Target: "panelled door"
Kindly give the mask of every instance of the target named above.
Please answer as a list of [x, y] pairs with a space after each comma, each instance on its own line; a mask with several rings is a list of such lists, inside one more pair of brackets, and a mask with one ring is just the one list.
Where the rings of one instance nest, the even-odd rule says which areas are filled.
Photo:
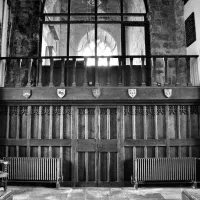
[[76, 118], [75, 120], [77, 129], [76, 131], [75, 148], [75, 158], [74, 181], [75, 186], [97, 186], [116, 185], [120, 182], [120, 177], [118, 172], [120, 167], [119, 165], [120, 161], [119, 136], [120, 125], [121, 124], [117, 123], [119, 116], [119, 109], [115, 107], [111, 108], [96, 106], [98, 107], [88, 108], [78, 107], [75, 114]]

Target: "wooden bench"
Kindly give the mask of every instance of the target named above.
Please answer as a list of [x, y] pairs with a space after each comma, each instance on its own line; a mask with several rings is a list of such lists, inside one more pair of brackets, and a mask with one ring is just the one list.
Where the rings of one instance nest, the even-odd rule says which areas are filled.
[[135, 189], [137, 189], [139, 184], [151, 182], [185, 182], [192, 183], [195, 188], [197, 187], [197, 180], [196, 182], [197, 173], [196, 169], [197, 163], [196, 164], [197, 158], [189, 158], [183, 157], [181, 158], [138, 158], [134, 159], [134, 170], [132, 179], [132, 183], [134, 184]]
[[56, 183], [56, 188], [59, 188], [62, 180], [62, 171], [61, 158], [50, 158], [44, 157], [46, 158], [30, 157], [7, 157], [3, 159], [9, 162], [8, 171], [9, 175], [8, 177], [8, 181], [13, 182], [25, 182], [23, 181], [32, 182], [39, 182]]

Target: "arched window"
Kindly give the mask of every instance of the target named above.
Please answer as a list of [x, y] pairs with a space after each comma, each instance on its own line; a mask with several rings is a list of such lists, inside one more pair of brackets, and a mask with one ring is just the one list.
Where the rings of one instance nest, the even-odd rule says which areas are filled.
[[[82, 56], [118, 56], [145, 55], [149, 53], [149, 46], [147, 45], [148, 35], [148, 26], [146, 14], [147, 13], [146, 0], [67, 0], [45, 0], [42, 42], [42, 56]], [[106, 65], [106, 62], [101, 59], [99, 59], [98, 65]], [[88, 65], [94, 65], [93, 60], [88, 61]], [[140, 61], [135, 60], [135, 64]], [[113, 59], [113, 64], [116, 64]]]

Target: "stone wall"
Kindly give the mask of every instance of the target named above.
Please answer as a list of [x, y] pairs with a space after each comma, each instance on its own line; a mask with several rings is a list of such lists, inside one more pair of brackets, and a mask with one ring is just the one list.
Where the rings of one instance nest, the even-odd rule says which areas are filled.
[[[11, 2], [10, 0], [11, 16], [10, 20], [12, 23], [12, 27], [10, 41], [10, 56], [16, 57], [23, 56], [27, 57], [30, 56], [39, 56], [39, 42], [40, 22], [39, 18], [40, 14], [40, 0], [12, 0]], [[27, 82], [27, 70], [28, 66], [27, 62], [21, 63], [21, 67], [19, 71], [18, 67], [18, 63], [15, 59], [10, 65], [9, 69], [7, 70], [6, 83], [7, 86], [12, 86], [16, 84], [16, 80], [17, 74], [20, 74], [21, 84], [26, 86]], [[35, 85], [35, 80], [32, 80], [32, 85]], [[34, 68], [33, 71], [34, 74]]]
[[34, 1], [26, 0], [12, 0], [11, 3], [11, 10], [13, 17], [12, 31], [11, 40], [11, 49], [12, 49], [10, 53], [11, 56], [37, 56], [39, 52], [39, 22], [40, 22], [39, 18], [39, 14], [40, 0], [32, 0]]
[[[151, 55], [186, 55], [185, 35], [184, 14], [184, 4], [182, 0], [149, 0], [149, 11], [148, 15], [150, 26], [151, 51]], [[164, 63], [162, 59], [157, 59], [156, 78], [156, 82], [162, 85], [164, 84], [164, 76], [165, 78], [164, 69]], [[174, 84], [176, 78], [175, 69], [175, 65], [174, 60], [169, 60], [169, 71], [170, 83]], [[185, 67], [185, 60], [181, 59], [180, 58], [179, 63], [181, 72], [180, 79], [182, 84], [186, 84], [185, 81], [186, 70]]]
[[183, 0], [149, 0], [149, 18], [150, 24], [151, 46], [151, 52], [153, 55], [174, 54], [185, 54], [186, 52], [185, 44], [184, 21], [183, 15], [184, 13], [184, 5], [182, 1]]

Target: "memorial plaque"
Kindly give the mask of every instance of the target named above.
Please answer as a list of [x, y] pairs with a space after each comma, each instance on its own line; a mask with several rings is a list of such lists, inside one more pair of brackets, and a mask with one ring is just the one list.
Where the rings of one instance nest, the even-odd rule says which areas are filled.
[[192, 43], [196, 41], [196, 34], [195, 21], [195, 17], [193, 12], [186, 20], [185, 22], [186, 36], [186, 46], [189, 47]]

